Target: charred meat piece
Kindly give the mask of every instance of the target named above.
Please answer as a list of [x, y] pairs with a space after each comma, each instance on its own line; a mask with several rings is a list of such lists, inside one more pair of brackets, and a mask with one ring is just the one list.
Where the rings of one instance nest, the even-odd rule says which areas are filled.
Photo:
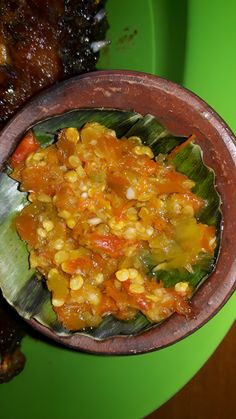
[[19, 348], [21, 340], [25, 333], [20, 321], [18, 317], [7, 304], [4, 300], [0, 291], [0, 383], [6, 382], [10, 380], [13, 376], [17, 375], [23, 369], [25, 362], [25, 356], [21, 353]]
[[37, 92], [59, 80], [82, 73], [94, 70], [98, 56], [97, 49], [98, 42], [104, 39], [107, 26], [104, 10], [104, 2], [93, 0], [44, 0], [0, 0], [0, 128], [9, 118], [26, 100]]
[[[98, 50], [105, 44], [104, 37], [108, 26], [104, 9], [105, 0], [0, 0], [0, 130], [11, 116], [34, 94], [58, 81], [86, 72], [94, 70], [98, 57]], [[22, 370], [25, 360], [19, 349], [20, 341], [24, 333], [20, 322], [14, 312], [9, 308], [0, 294], [0, 383], [8, 381]]]
[[80, 1], [76, 0], [65, 0], [65, 13], [60, 17], [61, 37], [60, 55], [63, 65], [63, 69], [64, 77], [70, 77], [78, 74], [95, 70], [95, 66], [98, 58], [98, 50], [107, 43], [104, 39], [108, 24], [105, 16], [104, 1], [84, 0]]

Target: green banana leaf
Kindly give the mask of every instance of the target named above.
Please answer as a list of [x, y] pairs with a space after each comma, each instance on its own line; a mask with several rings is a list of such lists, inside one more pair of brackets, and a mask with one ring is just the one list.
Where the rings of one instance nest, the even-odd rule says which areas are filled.
[[[34, 318], [40, 323], [54, 331], [59, 335], [64, 336], [74, 333], [85, 334], [96, 339], [103, 339], [118, 335], [133, 335], [154, 326], [140, 313], [131, 321], [120, 321], [111, 316], [106, 317], [99, 327], [81, 332], [72, 332], [65, 330], [57, 320], [51, 304], [51, 296], [41, 276], [33, 269], [29, 268], [29, 255], [26, 245], [19, 237], [14, 227], [14, 217], [27, 203], [27, 195], [18, 190], [18, 183], [10, 178], [7, 171], [0, 174], [0, 286], [7, 301], [26, 319]], [[66, 127], [72, 127], [81, 128], [86, 122], [93, 121], [99, 122], [115, 130], [118, 137], [139, 136], [143, 142], [151, 147], [155, 155], [168, 153], [176, 146], [185, 141], [184, 137], [174, 136], [151, 115], [142, 116], [136, 113], [112, 109], [81, 109], [72, 111], [48, 119], [38, 123], [32, 129], [40, 145], [44, 147], [52, 143], [59, 130]], [[204, 223], [215, 226], [217, 230], [217, 248], [213, 257], [202, 257], [197, 265], [193, 266], [193, 272], [189, 274], [186, 270], [154, 271], [154, 263], [144, 254], [142, 258], [148, 274], [159, 280], [161, 277], [165, 287], [169, 287], [180, 281], [188, 281], [195, 289], [207, 278], [214, 268], [220, 244], [220, 227], [221, 221], [220, 198], [215, 188], [215, 181], [214, 172], [203, 163], [201, 150], [198, 145], [190, 144], [178, 151], [173, 160], [177, 170], [195, 181], [196, 185], [193, 190], [197, 195], [207, 200], [207, 205], [199, 216], [199, 220]]]

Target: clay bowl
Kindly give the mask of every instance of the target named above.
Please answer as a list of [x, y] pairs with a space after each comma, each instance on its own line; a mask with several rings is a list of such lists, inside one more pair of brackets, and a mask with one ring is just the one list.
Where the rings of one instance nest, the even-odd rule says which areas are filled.
[[236, 201], [235, 197], [236, 179], [236, 145], [234, 135], [223, 121], [207, 104], [194, 94], [184, 88], [164, 79], [151, 75], [130, 71], [104, 71], [83, 75], [58, 84], [38, 96], [30, 102], [12, 119], [0, 134], [0, 163], [4, 164], [27, 129], [40, 120], [77, 108], [116, 108], [135, 111], [144, 115], [148, 113], [153, 114], [174, 134], [183, 135], [196, 134], [197, 140], [203, 151], [205, 163], [215, 171], [217, 187], [222, 199], [222, 208], [224, 223], [222, 234], [221, 249], [215, 271], [211, 275], [198, 290], [192, 299], [193, 316], [188, 320], [178, 315], [174, 315], [160, 325], [140, 334], [130, 337], [114, 337], [101, 341], [85, 336], [73, 335], [69, 337], [60, 337], [34, 320], [29, 321], [30, 325], [48, 337], [69, 347], [82, 351], [106, 354], [130, 354], [147, 352], [165, 347], [176, 342], [192, 333], [203, 325], [216, 314], [229, 298], [235, 289], [236, 285], [236, 261], [235, 257], [236, 237], [232, 232], [236, 231]]

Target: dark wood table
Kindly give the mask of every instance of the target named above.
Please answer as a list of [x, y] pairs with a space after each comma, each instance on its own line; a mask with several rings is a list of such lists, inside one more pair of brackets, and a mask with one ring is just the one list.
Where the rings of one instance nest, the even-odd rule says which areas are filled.
[[171, 399], [157, 410], [148, 416], [146, 419], [222, 419], [232, 419], [236, 417], [236, 404], [235, 393], [236, 371], [236, 323], [235, 321], [227, 335], [211, 357], [203, 367], [186, 386]]

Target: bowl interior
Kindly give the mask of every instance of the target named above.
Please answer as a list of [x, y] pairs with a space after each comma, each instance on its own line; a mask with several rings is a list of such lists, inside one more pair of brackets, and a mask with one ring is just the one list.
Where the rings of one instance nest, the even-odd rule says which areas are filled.
[[26, 130], [40, 120], [78, 108], [113, 108], [134, 111], [144, 115], [148, 113], [153, 115], [174, 134], [187, 136], [191, 134], [196, 134], [196, 141], [202, 148], [205, 163], [213, 169], [216, 175], [216, 182], [218, 190], [222, 198], [222, 208], [224, 223], [222, 234], [221, 250], [215, 270], [207, 280], [200, 288], [192, 299], [193, 314], [190, 320], [177, 315], [173, 316], [160, 325], [138, 335], [127, 338], [121, 336], [98, 341], [87, 336], [75, 335], [68, 337], [60, 337], [34, 320], [28, 321], [32, 326], [49, 337], [77, 350], [108, 354], [127, 354], [145, 352], [161, 348], [175, 342], [191, 333], [205, 323], [222, 307], [234, 290], [236, 280], [234, 274], [236, 266], [234, 255], [236, 244], [236, 238], [232, 237], [232, 232], [236, 225], [236, 202], [233, 198], [236, 184], [236, 148], [233, 134], [216, 113], [204, 102], [192, 93], [173, 83], [157, 77], [142, 73], [126, 71], [108, 71], [91, 73], [68, 80], [44, 92], [34, 99], [13, 118], [0, 134], [0, 163], [3, 167], [5, 162]]

